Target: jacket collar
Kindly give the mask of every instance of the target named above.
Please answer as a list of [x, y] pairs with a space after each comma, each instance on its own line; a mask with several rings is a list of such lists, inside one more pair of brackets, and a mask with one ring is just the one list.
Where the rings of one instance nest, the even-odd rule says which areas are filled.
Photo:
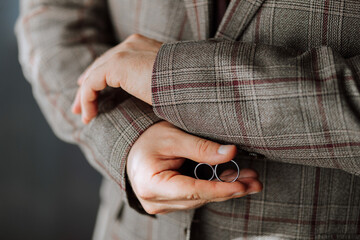
[[[215, 37], [218, 38], [222, 38], [233, 41], [238, 40], [243, 33], [247, 26], [254, 16], [265, 0], [232, 0], [229, 5], [219, 27], [216, 32]], [[212, 31], [211, 26], [213, 12], [212, 10], [215, 0], [184, 0], [185, 6], [193, 34], [197, 40], [202, 40], [207, 39], [214, 36], [210, 36]]]

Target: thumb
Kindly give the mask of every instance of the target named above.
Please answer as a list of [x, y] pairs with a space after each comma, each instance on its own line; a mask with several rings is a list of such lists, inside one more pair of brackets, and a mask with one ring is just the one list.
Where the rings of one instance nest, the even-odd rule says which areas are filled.
[[181, 157], [187, 158], [200, 163], [207, 163], [211, 165], [214, 165], [230, 161], [235, 157], [237, 151], [235, 145], [222, 145], [212, 141], [195, 136], [183, 132], [183, 136], [179, 138], [180, 142], [176, 147], [176, 154]]

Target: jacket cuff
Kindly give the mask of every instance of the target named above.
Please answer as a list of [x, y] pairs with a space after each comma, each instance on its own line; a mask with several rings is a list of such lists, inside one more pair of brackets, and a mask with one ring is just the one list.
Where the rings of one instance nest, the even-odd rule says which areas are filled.
[[219, 99], [219, 93], [216, 91], [219, 74], [216, 73], [222, 67], [215, 63], [219, 60], [219, 43], [231, 42], [218, 39], [209, 39], [198, 41], [185, 41], [163, 44], [158, 53], [153, 67], [152, 78], [152, 102], [153, 110], [157, 116], [168, 121], [184, 130], [192, 132], [196, 131], [198, 124], [207, 124], [209, 129], [213, 128], [213, 122], [209, 121], [213, 118], [208, 118], [206, 123], [198, 121], [193, 118], [183, 116], [198, 116], [203, 114], [208, 115], [207, 108], [211, 99], [215, 102], [209, 104], [215, 104]]
[[164, 111], [168, 113], [168, 110], [173, 113], [174, 109], [164, 109], [168, 105], [172, 105], [172, 108], [176, 107], [173, 105], [174, 99], [172, 99], [172, 95], [175, 95], [169, 89], [173, 89], [174, 83], [172, 77], [170, 73], [171, 65], [171, 61], [173, 58], [173, 45], [170, 43], [164, 43], [159, 50], [156, 57], [155, 62], [153, 66], [152, 79], [151, 85], [152, 97], [152, 104], [154, 113], [160, 118], [164, 119], [170, 114], [164, 114]]
[[[98, 155], [102, 156], [103, 161], [93, 161], [100, 165], [105, 171], [107, 176], [118, 184], [123, 191], [127, 191], [126, 186], [126, 176], [125, 172], [127, 159], [131, 148], [142, 133], [152, 125], [161, 120], [155, 114], [152, 110], [151, 106], [133, 97], [125, 100], [114, 109], [105, 113], [101, 114], [91, 122], [91, 126], [81, 134], [83, 139], [96, 138], [93, 140], [99, 144], [96, 146], [92, 146], [92, 151], [98, 151]], [[87, 156], [91, 158], [95, 155], [87, 150], [90, 148], [85, 148], [84, 151]], [[103, 133], [94, 136], [94, 132]]]

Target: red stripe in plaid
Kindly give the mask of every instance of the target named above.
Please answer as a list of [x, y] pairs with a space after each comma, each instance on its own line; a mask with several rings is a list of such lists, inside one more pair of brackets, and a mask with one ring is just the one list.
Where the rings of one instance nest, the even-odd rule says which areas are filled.
[[[53, 106], [54, 109], [59, 112], [66, 122], [74, 129], [72, 134], [75, 141], [89, 149], [90, 152], [94, 160], [106, 173], [111, 179], [118, 184], [121, 190], [125, 190], [124, 186], [114, 177], [104, 165], [97, 157], [91, 145], [88, 144], [80, 138], [80, 134], [83, 129], [78, 128], [73, 120], [68, 116], [68, 112], [57, 104], [57, 99], [61, 92], [56, 93], [56, 95], [53, 99], [51, 96], [53, 93], [48, 85], [44, 79], [41, 73], [38, 74], [38, 80], [46, 98], [47, 98], [49, 103]], [[30, 45], [32, 49], [34, 49], [34, 45], [31, 37], [31, 33], [29, 29], [29, 20], [36, 16], [40, 15], [50, 9], [49, 7], [42, 7], [37, 10], [26, 16], [23, 20], [26, 36]], [[90, 54], [94, 57], [96, 54], [92, 47], [87, 44], [87, 47], [90, 52]], [[84, 14], [80, 9], [79, 13], [78, 11], [79, 17], [80, 22], [84, 16]], [[30, 63], [33, 59], [33, 55], [34, 51], [32, 51], [30, 57]]]
[[315, 229], [317, 224], [316, 223], [317, 214], [318, 198], [319, 194], [320, 178], [320, 168], [317, 167], [316, 169], [315, 184], [314, 189], [313, 206], [313, 211], [311, 221], [311, 238], [314, 239], [315, 239]]
[[[118, 108], [121, 112], [122, 114], [131, 125], [135, 128], [138, 133], [139, 136], [145, 131], [141, 129], [138, 124], [136, 124], [135, 120], [132, 118], [131, 117], [121, 105], [119, 105]], [[121, 160], [121, 165], [120, 169], [125, 169], [125, 165], [127, 161], [127, 155], [129, 154], [124, 154], [122, 159]], [[126, 151], [128, 153], [130, 150], [132, 146], [132, 144], [131, 143]], [[125, 189], [125, 186], [123, 186], [122, 189]]]
[[[30, 19], [41, 14], [45, 12], [50, 8], [47, 7], [42, 7], [32, 12], [28, 15], [24, 17], [23, 21], [23, 25], [24, 25], [26, 30], [26, 34], [30, 44], [30, 46], [33, 46], [32, 39], [28, 36], [30, 36], [29, 30], [28, 23]], [[33, 49], [30, 53], [30, 55], [29, 60], [31, 65], [33, 65], [34, 57], [34, 53]]]
[[32, 12], [28, 15], [23, 18], [23, 23], [26, 24], [27, 24], [30, 19], [40, 14], [41, 14], [49, 9], [49, 7], [42, 7]]
[[182, 22], [181, 27], [179, 33], [177, 37], [177, 40], [181, 40], [183, 35], [184, 30], [187, 19], [187, 13], [185, 12], [183, 21]]
[[257, 146], [251, 146], [251, 148], [262, 150], [268, 149], [269, 150], [286, 150], [313, 149], [320, 149], [327, 148], [327, 149], [344, 147], [355, 146], [360, 146], [360, 142], [348, 142], [344, 143], [327, 144], [319, 145], [312, 145], [294, 146], [288, 146], [270, 147], [272, 146], [267, 147]]
[[[55, 109], [60, 112], [66, 122], [67, 122], [72, 126], [74, 130], [77, 129], [76, 124], [71, 120], [67, 114], [56, 102], [56, 98], [52, 100], [50, 93], [50, 89], [40, 73], [39, 74], [39, 82], [42, 88], [45, 93], [45, 95], [48, 99], [48, 100], [54, 108]], [[78, 142], [84, 146], [88, 148], [92, 155], [94, 160], [107, 174], [111, 179], [119, 185], [120, 189], [125, 190], [124, 186], [114, 177], [113, 176], [103, 164], [102, 162], [98, 160], [95, 153], [94, 152], [93, 148], [88, 144], [82, 140], [81, 141], [80, 134], [82, 129], [78, 129], [78, 132], [74, 131], [73, 134], [74, 139]]]
[[[237, 117], [238, 118], [236, 118], [241, 129], [243, 139], [246, 144], [249, 145], [250, 143], [247, 137], [247, 135], [246, 128], [244, 124], [242, 110], [239, 101], [235, 101], [235, 109]], [[239, 49], [240, 45], [235, 45], [232, 50], [231, 64], [232, 68], [232, 73], [234, 81], [238, 81], [234, 79], [239, 79], [239, 77], [237, 74], [236, 67], [237, 61], [237, 56]], [[247, 238], [248, 224], [249, 217], [248, 219], [251, 203], [251, 196], [247, 196], [246, 209], [246, 214], [244, 215], [245, 221], [244, 227], [245, 239]], [[232, 84], [233, 86], [233, 90], [235, 99], [239, 99], [241, 95], [240, 94], [239, 89], [236, 84]]]
[[197, 27], [198, 37], [199, 41], [201, 39], [201, 35], [200, 26], [198, 12], [197, 8], [197, 4], [196, 0], [193, 0], [194, 6], [194, 10], [196, 14], [196, 19]]
[[[157, 87], [156, 74], [154, 74], [156, 70], [156, 66], [158, 65], [158, 58], [156, 58], [153, 66], [152, 83], [152, 93], [157, 92], [158, 92], [159, 87]], [[152, 94], [152, 105], [159, 105], [159, 95], [157, 94]], [[157, 107], [155, 108], [159, 116], [165, 118], [165, 116], [164, 112], [163, 112], [161, 107]]]
[[[315, 80], [316, 92], [318, 93], [317, 100], [319, 110], [321, 117], [323, 130], [326, 141], [330, 143], [330, 145], [334, 145], [331, 143], [333, 142], [329, 133], [329, 128], [325, 111], [323, 103], [322, 94], [321, 96], [322, 89], [322, 85], [321, 85], [319, 80], [321, 79], [319, 75], [318, 66], [318, 57], [317, 53], [313, 50], [313, 65], [316, 82]], [[331, 155], [334, 160], [334, 165], [335, 163], [336, 168], [342, 169], [340, 165], [336, 160], [334, 156], [335, 156], [334, 149], [332, 148], [328, 148]]]
[[[222, 82], [217, 83], [213, 81], [205, 82], [185, 83], [170, 85], [161, 86], [157, 86], [157, 84], [154, 84], [152, 90], [153, 93], [167, 91], [191, 88], [216, 87], [221, 86], [219, 87], [229, 86], [252, 85], [268, 84], [279, 83], [291, 82], [302, 81], [313, 81], [313, 79], [309, 78], [302, 77], [282, 78], [260, 79], [250, 79], [239, 81], [237, 76], [229, 79], [234, 81]], [[315, 79], [319, 82], [324, 82], [337, 79], [337, 75], [333, 75], [327, 78]], [[352, 76], [348, 76], [343, 79], [346, 80], [354, 80]], [[156, 76], [154, 76], [153, 80], [156, 80]]]
[[[67, 112], [59, 106], [58, 107], [57, 101], [56, 101], [59, 94], [58, 92], [57, 96], [53, 99], [51, 97], [51, 93], [50, 89], [47, 84], [40, 72], [38, 78], [41, 87], [43, 90], [50, 104], [58, 111], [59, 111], [64, 120], [70, 124], [74, 130], [77, 129], [76, 124], [71, 120], [67, 114]], [[97, 159], [95, 154], [91, 146], [82, 141], [79, 136], [81, 131], [81, 128], [76, 134], [75, 130], [73, 134], [75, 140], [87, 147], [91, 153], [93, 157], [95, 162], [108, 174], [108, 176], [116, 182], [123, 191], [124, 188], [121, 183], [114, 178], [110, 173], [106, 167], [102, 164], [102, 162]], [[32, 38], [30, 37], [29, 28], [29, 21], [31, 18], [43, 13], [49, 9], [48, 7], [43, 7], [29, 15], [24, 19], [23, 23], [25, 27], [27, 35], [28, 41], [33, 47]], [[32, 50], [31, 59], [33, 58], [33, 52]]]
[[129, 116], [129, 115], [121, 105], [119, 105], [118, 108], [124, 116], [128, 121], [136, 130], [139, 134], [140, 136], [143, 132], [143, 131], [139, 126], [134, 120], [134, 119], [130, 117], [132, 116]]
[[107, 169], [102, 162], [97, 159], [92, 147], [80, 138], [81, 131], [79, 131], [77, 135], [73, 134], [75, 135], [74, 138], [76, 141], [85, 146], [89, 149], [96, 163], [100, 166], [113, 181], [118, 184], [121, 190], [125, 190], [125, 188], [121, 182], [122, 181], [119, 181], [111, 174], [110, 173]]
[[256, 18], [256, 22], [255, 37], [255, 43], [258, 43], [259, 42], [260, 30], [260, 25], [261, 13], [262, 9], [260, 8]]
[[244, 216], [245, 221], [244, 228], [244, 238], [247, 239], [248, 227], [249, 226], [250, 214], [251, 200], [251, 196], [247, 196], [246, 204], [246, 208]]
[[[257, 221], [274, 222], [281, 223], [296, 224], [309, 225], [313, 224], [313, 220], [303, 220], [286, 218], [272, 217], [266, 217], [248, 214], [248, 219], [251, 221]], [[217, 215], [232, 218], [244, 218], [245, 214], [240, 213], [236, 213], [222, 212], [212, 208], [206, 205], [205, 209], [212, 213], [216, 214]], [[359, 223], [356, 221], [348, 221], [344, 220], [344, 221], [330, 219], [330, 220], [325, 221], [321, 221], [317, 220], [315, 222], [316, 225], [325, 225], [331, 223], [331, 224], [340, 225], [346, 225], [348, 224], [352, 225], [356, 225]]]
[[[237, 7], [241, 0], [233, 0], [231, 1], [235, 1], [235, 2], [230, 10], [230, 12], [228, 16], [226, 18], [224, 24], [219, 32], [222, 35], [225, 31], [237, 8]], [[230, 4], [231, 6], [231, 3]]]
[[[237, 115], [237, 120], [239, 125], [241, 129], [242, 136], [246, 145], [250, 145], [250, 143], [247, 137], [246, 129], [244, 124], [242, 110], [239, 101], [234, 101], [235, 106], [235, 110]], [[232, 69], [233, 79], [240, 79], [239, 78], [238, 74], [237, 76], [236, 66], [237, 62], [236, 62], [239, 49], [240, 45], [235, 45], [232, 51], [231, 63]], [[236, 83], [232, 83], [235, 100], [236, 99], [240, 99], [241, 96], [239, 90]], [[234, 82], [238, 82], [239, 81], [235, 80]], [[248, 81], [249, 80], [244, 80], [244, 82]]]

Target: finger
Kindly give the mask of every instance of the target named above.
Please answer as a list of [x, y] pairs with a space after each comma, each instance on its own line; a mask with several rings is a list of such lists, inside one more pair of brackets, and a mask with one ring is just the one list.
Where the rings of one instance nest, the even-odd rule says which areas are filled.
[[80, 95], [81, 91], [81, 89], [80, 87], [77, 91], [74, 102], [73, 103], [72, 107], [71, 109], [74, 114], [80, 114], [81, 112], [81, 103], [80, 99], [81, 93]]
[[103, 90], [106, 86], [106, 81], [105, 77], [107, 68], [104, 65], [90, 72], [88, 78], [86, 78], [81, 87], [81, 102], [82, 120], [85, 124], [89, 123], [97, 114], [97, 101], [98, 91]]
[[160, 173], [153, 176], [151, 180], [153, 183], [148, 185], [156, 184], [157, 188], [147, 189], [141, 189], [152, 194], [148, 194], [148, 199], [159, 200], [159, 199], [178, 200], [202, 200], [206, 201], [211, 200], [218, 198], [230, 198], [237, 194], [244, 194], [247, 190], [247, 186], [239, 181], [236, 181], [232, 183], [220, 182], [195, 179], [187, 176], [181, 175], [174, 171], [165, 171]]
[[[254, 178], [240, 178], [242, 179], [238, 179], [238, 181], [245, 185], [247, 190], [243, 193], [237, 193], [237, 194], [230, 197], [221, 198], [217, 198], [209, 201], [212, 202], [220, 202], [228, 200], [234, 198], [240, 198], [249, 195], [257, 193], [262, 191], [262, 184], [258, 179]], [[230, 177], [229, 176], [229, 180], [231, 180], [234, 178]]]
[[90, 88], [86, 88], [82, 90], [81, 99], [82, 119], [83, 123], [87, 124], [96, 116], [97, 112], [97, 100], [96, 102], [97, 96], [97, 92]]
[[201, 206], [205, 204], [206, 202], [199, 200], [190, 200], [170, 201], [166, 200], [160, 201], [151, 201], [147, 200], [139, 199], [140, 202], [146, 212], [150, 214], [161, 214], [182, 210], [193, 209]]
[[97, 63], [98, 59], [95, 60], [95, 61], [88, 66], [85, 70], [78, 78], [77, 82], [78, 86], [81, 86], [84, 80], [87, 76], [88, 72], [93, 68], [96, 63]]
[[212, 141], [208, 140], [182, 132], [181, 133], [182, 136], [177, 138], [178, 143], [175, 147], [175, 153], [179, 156], [193, 160], [200, 163], [209, 163], [210, 165], [214, 165], [227, 162], [231, 160], [235, 157], [237, 151], [235, 145], [222, 145]]
[[92, 64], [88, 66], [85, 70], [80, 76], [77, 81], [77, 83], [80, 87], [84, 81], [88, 76], [89, 72], [96, 68], [101, 60], [103, 59], [101, 58], [97, 58]]
[[89, 72], [93, 70], [101, 65], [106, 62], [112, 57], [112, 55], [118, 52], [118, 47], [120, 44], [110, 49], [104, 53], [99, 57], [91, 64], [87, 67], [85, 71], [81, 74], [77, 81], [77, 83], [80, 87], [85, 79], [87, 78]]
[[258, 178], [258, 174], [255, 170], [247, 168], [242, 169], [240, 170], [239, 179], [242, 178]]
[[263, 187], [262, 183], [258, 180], [256, 178], [252, 178], [251, 177], [247, 178], [239, 178], [238, 181], [247, 186], [247, 194], [252, 194], [257, 193], [261, 191], [262, 191]]
[[86, 69], [79, 77], [77, 81], [77, 85], [80, 86], [81, 86], [84, 79], [84, 77], [86, 74], [90, 67]]
[[222, 181], [227, 182], [231, 182], [237, 180], [237, 176], [238, 172], [232, 169], [226, 169], [228, 170], [223, 171], [220, 175], [219, 177]]
[[[227, 169], [221, 173], [219, 177], [222, 181], [226, 182], [230, 182], [234, 180], [237, 176], [237, 171], [233, 169]], [[258, 176], [257, 172], [251, 169], [245, 168], [246, 169], [241, 169], [239, 173], [238, 179], [245, 178], [255, 178], [255, 180]]]
[[[172, 200], [192, 200], [193, 198], [188, 196], [186, 191], [180, 192], [170, 192], [179, 189], [185, 189], [183, 185], [190, 185], [194, 183], [187, 184], [186, 181], [189, 180], [188, 178], [180, 180], [177, 182], [175, 181], [170, 184], [166, 184], [165, 182], [176, 176], [181, 178], [186, 176], [179, 175], [176, 171], [165, 171], [158, 174], [152, 178], [153, 184], [159, 187], [155, 189], [153, 188], [146, 190], [146, 187], [151, 185], [146, 183], [147, 186], [143, 186], [142, 189], [146, 191], [139, 191], [146, 194], [140, 196], [144, 198], [160, 201], [165, 200], [167, 201]], [[251, 169], [244, 169], [240, 171], [239, 177], [237, 181], [240, 183], [240, 191], [236, 191], [237, 186], [233, 187], [228, 185], [230, 183], [223, 182], [213, 181], [216, 185], [220, 185], [221, 190], [225, 190], [225, 193], [220, 192], [216, 192], [212, 193], [206, 189], [211, 189], [211, 186], [206, 186], [208, 181], [202, 182], [204, 185], [204, 189], [201, 189], [208, 192], [206, 194], [210, 195], [209, 199], [202, 197], [201, 201], [223, 201], [231, 198], [244, 196], [252, 192], [258, 192], [262, 190], [262, 185], [257, 178], [257, 173]], [[224, 179], [222, 175], [221, 177], [225, 182], [229, 177], [229, 182], [233, 180], [237, 176], [237, 172], [233, 170], [229, 170], [228, 172], [224, 172]], [[228, 188], [228, 192], [226, 195], [226, 190], [224, 187]], [[190, 178], [190, 182], [194, 180], [193, 178]], [[194, 191], [192, 188], [188, 191]], [[233, 192], [238, 195], [234, 196]], [[198, 193], [200, 196], [201, 192]], [[190, 194], [192, 193], [188, 192]]]
[[128, 50], [129, 49], [133, 49], [145, 51], [155, 51], [159, 49], [162, 44], [162, 43], [154, 39], [151, 39], [139, 34], [132, 34], [121, 44], [119, 46], [120, 49], [124, 49]]

